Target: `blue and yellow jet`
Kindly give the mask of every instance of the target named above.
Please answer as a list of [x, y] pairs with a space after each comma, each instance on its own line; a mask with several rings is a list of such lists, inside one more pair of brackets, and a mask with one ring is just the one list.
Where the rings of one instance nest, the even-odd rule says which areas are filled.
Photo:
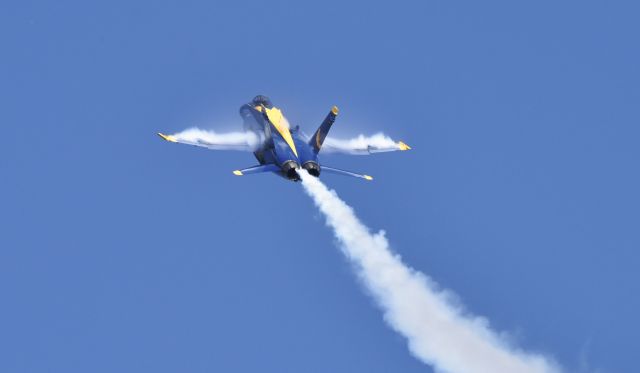
[[[239, 170], [232, 171], [239, 176], [258, 173], [271, 172], [293, 181], [300, 181], [298, 172], [301, 168], [306, 170], [312, 175], [318, 177], [321, 172], [325, 172], [372, 180], [371, 176], [321, 165], [318, 160], [318, 155], [323, 146], [328, 133], [338, 114], [338, 108], [334, 106], [314, 134], [309, 137], [302, 132], [298, 126], [291, 128], [281, 110], [273, 106], [269, 98], [265, 96], [258, 95], [251, 102], [241, 106], [240, 114], [243, 119], [245, 133], [250, 134], [253, 141], [249, 141], [245, 138], [240, 138], [234, 142], [226, 141], [219, 143], [203, 137], [187, 138], [177, 135], [167, 135], [158, 133], [164, 140], [215, 149], [240, 149], [253, 151], [259, 165]], [[400, 141], [382, 145], [359, 143], [348, 148], [335, 148], [328, 151], [340, 151], [352, 154], [368, 154], [400, 150], [410, 150], [409, 146]]]

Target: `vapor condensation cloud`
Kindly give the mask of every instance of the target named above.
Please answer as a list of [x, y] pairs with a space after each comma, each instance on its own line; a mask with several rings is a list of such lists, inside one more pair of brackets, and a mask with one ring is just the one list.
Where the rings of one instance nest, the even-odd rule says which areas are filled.
[[382, 133], [378, 133], [368, 136], [361, 134], [354, 138], [350, 139], [339, 139], [331, 137], [330, 136], [326, 138], [323, 146], [323, 153], [332, 152], [341, 152], [350, 153], [359, 150], [366, 149], [370, 146], [377, 148], [385, 148], [401, 150], [402, 149], [398, 143], [391, 138]]
[[193, 127], [171, 135], [170, 136], [177, 142], [207, 147], [207, 148], [225, 150], [249, 150], [253, 149], [259, 145], [260, 140], [256, 134], [252, 132], [236, 132], [220, 133], [210, 130], [204, 130], [199, 128]]
[[343, 252], [352, 263], [363, 283], [384, 313], [385, 320], [393, 329], [407, 338], [410, 351], [416, 358], [432, 366], [439, 372], [464, 373], [549, 373], [562, 371], [551, 359], [539, 354], [527, 352], [512, 346], [497, 333], [491, 330], [486, 319], [468, 314], [451, 301], [452, 295], [445, 290], [439, 289], [430, 278], [404, 264], [400, 258], [391, 251], [383, 231], [373, 235], [359, 220], [351, 207], [341, 200], [333, 190], [329, 190], [323, 183], [305, 172], [300, 172], [305, 190], [325, 217], [327, 225], [333, 230]]

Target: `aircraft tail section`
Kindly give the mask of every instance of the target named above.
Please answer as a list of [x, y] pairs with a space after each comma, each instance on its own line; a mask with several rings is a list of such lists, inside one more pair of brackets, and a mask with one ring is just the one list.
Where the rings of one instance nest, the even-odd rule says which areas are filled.
[[337, 116], [338, 112], [338, 107], [334, 106], [324, 120], [320, 126], [314, 134], [309, 141], [309, 144], [313, 149], [316, 154], [319, 152], [326, 137]]

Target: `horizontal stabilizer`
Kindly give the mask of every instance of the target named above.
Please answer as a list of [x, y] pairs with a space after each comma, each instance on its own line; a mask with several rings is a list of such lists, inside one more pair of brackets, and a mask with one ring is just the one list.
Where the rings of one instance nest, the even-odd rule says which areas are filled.
[[370, 181], [374, 179], [372, 177], [368, 175], [360, 174], [349, 171], [339, 169], [325, 166], [321, 164], [321, 172], [331, 173], [345, 176], [349, 176], [353, 177], [360, 178]]
[[239, 176], [269, 172], [279, 172], [280, 168], [274, 164], [268, 164], [264, 165], [259, 165], [247, 168], [240, 170], [234, 170], [233, 173], [234, 175]]

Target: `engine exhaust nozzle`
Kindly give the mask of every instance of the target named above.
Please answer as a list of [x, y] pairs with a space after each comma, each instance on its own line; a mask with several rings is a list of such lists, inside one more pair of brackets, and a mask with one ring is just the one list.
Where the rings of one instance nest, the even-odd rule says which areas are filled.
[[319, 177], [321, 169], [318, 163], [313, 161], [308, 161], [303, 164], [302, 167], [304, 169], [311, 175], [315, 177]]
[[290, 180], [295, 181], [300, 181], [301, 179], [297, 171], [299, 167], [299, 165], [294, 161], [288, 161], [284, 163], [282, 167], [282, 171], [285, 177]]

